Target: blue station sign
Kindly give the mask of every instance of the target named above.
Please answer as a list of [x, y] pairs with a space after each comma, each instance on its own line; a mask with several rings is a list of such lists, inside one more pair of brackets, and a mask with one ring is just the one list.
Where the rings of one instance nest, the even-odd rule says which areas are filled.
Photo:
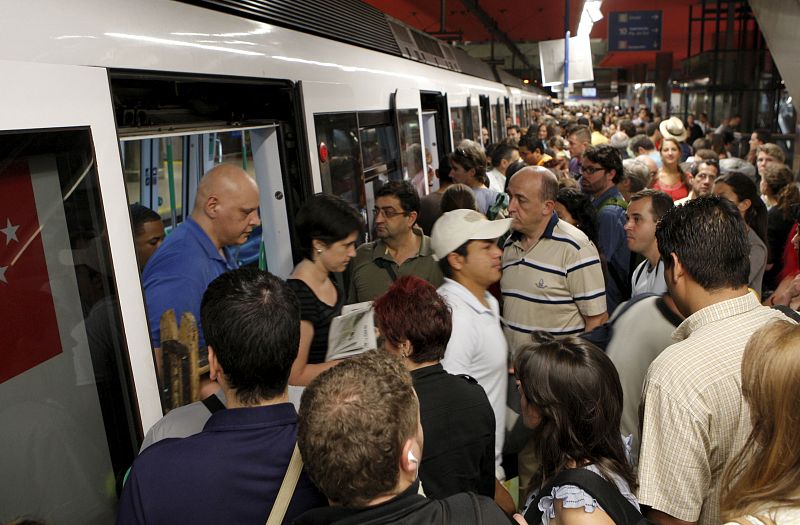
[[662, 11], [631, 11], [627, 12], [609, 12], [608, 33], [608, 51], [657, 51], [661, 49], [662, 37]]

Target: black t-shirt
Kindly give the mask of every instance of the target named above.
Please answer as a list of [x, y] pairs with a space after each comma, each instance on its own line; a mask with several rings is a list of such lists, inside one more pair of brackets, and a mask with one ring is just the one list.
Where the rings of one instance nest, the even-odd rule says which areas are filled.
[[495, 416], [484, 389], [474, 379], [447, 373], [440, 363], [411, 371], [412, 379], [419, 401], [421, 422], [425, 439], [419, 473], [425, 492], [430, 498], [441, 499], [462, 492], [473, 492], [493, 498], [495, 487]]
[[301, 313], [301, 319], [310, 322], [314, 327], [314, 334], [310, 348], [307, 363], [312, 364], [324, 362], [327, 351], [329, 329], [332, 319], [340, 315], [344, 301], [344, 295], [336, 280], [332, 278], [337, 294], [336, 304], [332, 307], [321, 301], [304, 281], [297, 279], [288, 279], [287, 283], [294, 291], [300, 303]]
[[768, 215], [767, 241], [768, 255], [768, 263], [774, 265], [771, 269], [765, 272], [764, 281], [762, 288], [764, 290], [774, 290], [778, 284], [778, 277], [783, 267], [783, 256], [784, 248], [789, 239], [789, 234], [795, 222], [791, 219], [784, 218], [783, 210], [775, 206], [769, 210]]

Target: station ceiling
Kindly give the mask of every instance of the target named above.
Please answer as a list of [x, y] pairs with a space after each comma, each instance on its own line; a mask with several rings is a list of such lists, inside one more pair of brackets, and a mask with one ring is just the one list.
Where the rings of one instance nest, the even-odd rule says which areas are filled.
[[[447, 39], [455, 41], [475, 57], [491, 59], [490, 43], [494, 40], [494, 58], [499, 62], [504, 59], [506, 69], [517, 71], [524, 69], [518, 56], [514, 61], [514, 67], [509, 67], [512, 54], [499, 36], [497, 31], [507, 36], [528, 59], [529, 63], [539, 67], [538, 46], [532, 45], [540, 41], [564, 38], [565, 1], [540, 0], [444, 0], [444, 27], [442, 27], [442, 2], [435, 0], [364, 0], [369, 4], [413, 27], [437, 36], [444, 32]], [[595, 68], [631, 68], [645, 63], [651, 70], [654, 66], [656, 52], [607, 52], [608, 24], [608, 12], [620, 11], [662, 10], [662, 51], [672, 51], [675, 67], [687, 56], [687, 41], [689, 37], [689, 5], [700, 6], [699, 0], [604, 0], [601, 7], [604, 18], [594, 24], [591, 34]], [[575, 35], [584, 0], [570, 0], [570, 32]], [[492, 20], [496, 24], [495, 31], [490, 30]], [[482, 16], [478, 11], [483, 11], [490, 20]], [[700, 24], [694, 24], [698, 32]]]

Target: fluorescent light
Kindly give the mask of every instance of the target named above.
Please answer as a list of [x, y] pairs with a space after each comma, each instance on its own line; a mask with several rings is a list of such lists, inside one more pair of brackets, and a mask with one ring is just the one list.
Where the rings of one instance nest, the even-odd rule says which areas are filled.
[[585, 0], [582, 10], [577, 33], [579, 35], [590, 35], [594, 23], [603, 19], [603, 15], [600, 9], [603, 0]]
[[110, 37], [130, 40], [144, 42], [149, 44], [184, 47], [190, 47], [214, 51], [238, 54], [252, 56], [264, 56], [264, 53], [243, 50], [219, 46], [202, 44], [194, 42], [188, 42], [170, 39], [159, 38], [142, 35], [135, 35], [120, 33], [103, 33]]

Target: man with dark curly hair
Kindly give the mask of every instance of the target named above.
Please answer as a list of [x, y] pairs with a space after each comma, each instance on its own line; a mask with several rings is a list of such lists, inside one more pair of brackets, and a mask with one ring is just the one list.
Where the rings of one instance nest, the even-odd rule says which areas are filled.
[[630, 297], [630, 252], [626, 243], [625, 225], [627, 204], [617, 187], [624, 175], [623, 163], [620, 153], [610, 145], [588, 146], [583, 155], [580, 168], [581, 174], [580, 183], [582, 190], [592, 198], [592, 202], [598, 213], [598, 247], [607, 264], [606, 295], [608, 314], [612, 314], [616, 306]]

